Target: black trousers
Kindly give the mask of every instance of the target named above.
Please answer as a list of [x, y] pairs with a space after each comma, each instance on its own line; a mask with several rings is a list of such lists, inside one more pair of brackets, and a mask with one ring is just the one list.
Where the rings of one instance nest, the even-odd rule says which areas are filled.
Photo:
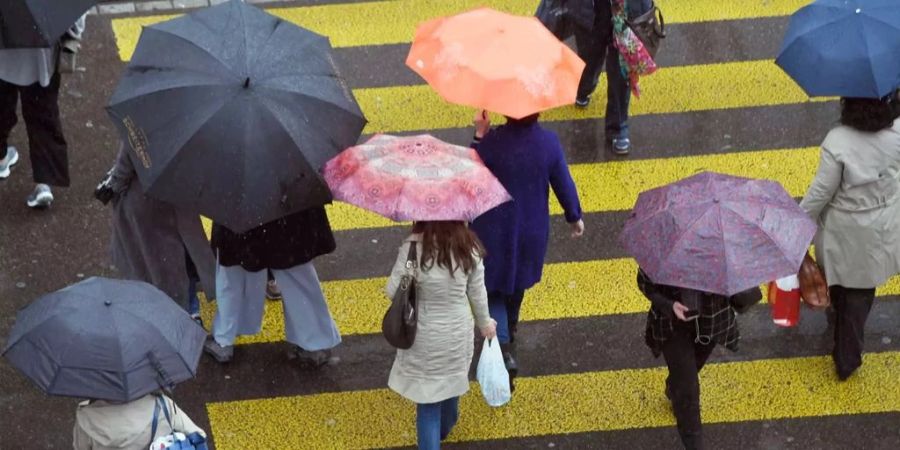
[[842, 380], [848, 378], [858, 368], [862, 365], [862, 356], [864, 341], [864, 326], [872, 307], [875, 295], [875, 288], [867, 289], [854, 289], [836, 285], [829, 288], [830, 295], [835, 314], [835, 321], [834, 346], [832, 354], [838, 376]]
[[662, 352], [669, 370], [669, 375], [666, 381], [667, 392], [670, 396], [679, 434], [685, 448], [689, 450], [699, 450], [704, 448], [703, 444], [700, 405], [700, 396], [699, 373], [715, 347], [715, 342], [707, 345], [695, 343], [695, 330], [692, 322], [679, 322], [675, 324], [675, 329], [672, 337], [664, 342]]
[[58, 104], [58, 97], [60, 86], [60, 77], [58, 73], [53, 76], [49, 85], [45, 88], [38, 83], [27, 86], [19, 86], [0, 80], [0, 158], [6, 157], [9, 135], [17, 122], [16, 107], [20, 97], [22, 104], [22, 113], [29, 141], [29, 154], [33, 171], [33, 179], [35, 183], [41, 183], [57, 186], [69, 186], [70, 182], [69, 176], [67, 146], [63, 133]]

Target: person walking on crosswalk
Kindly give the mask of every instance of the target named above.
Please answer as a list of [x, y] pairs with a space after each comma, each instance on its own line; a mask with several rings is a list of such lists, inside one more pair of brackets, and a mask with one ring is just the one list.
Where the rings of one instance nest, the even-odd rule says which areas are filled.
[[639, 268], [637, 278], [638, 289], [651, 301], [645, 332], [645, 342], [655, 357], [663, 356], [670, 371], [665, 384], [665, 394], [671, 401], [682, 443], [687, 450], [704, 450], [701, 418], [699, 373], [717, 344], [735, 352], [740, 338], [736, 320], [736, 312], [740, 313], [761, 300], [761, 291], [755, 287], [729, 297], [655, 283]]
[[487, 212], [473, 221], [471, 227], [484, 244], [487, 251], [485, 259], [485, 282], [488, 292], [491, 315], [498, 323], [498, 337], [512, 383], [519, 370], [514, 347], [520, 310], [526, 291], [540, 281], [550, 233], [549, 192], [551, 187], [565, 212], [565, 221], [571, 225], [573, 237], [580, 237], [584, 231], [581, 208], [576, 187], [572, 178], [558, 136], [540, 126], [537, 113], [519, 120], [507, 118], [507, 124], [491, 130], [489, 117], [482, 111], [475, 115], [475, 140], [473, 144], [482, 160], [514, 199]]
[[897, 90], [882, 99], [841, 98], [841, 124], [829, 132], [822, 144], [819, 166], [814, 179], [800, 205], [820, 227], [814, 241], [817, 262], [824, 268], [835, 318], [833, 358], [838, 378], [846, 380], [861, 366], [865, 323], [873, 304], [876, 288], [900, 271], [900, 119], [900, 98]]
[[216, 284], [217, 292], [217, 309], [212, 328], [212, 335], [205, 345], [205, 351], [220, 363], [232, 360], [234, 341], [238, 335], [257, 334], [261, 329], [265, 301], [264, 296], [267, 279], [267, 271], [271, 271], [281, 290], [286, 340], [293, 345], [289, 358], [297, 358], [302, 366], [318, 368], [329, 362], [331, 350], [341, 342], [340, 334], [328, 308], [318, 276], [312, 262], [314, 258], [335, 251], [336, 245], [324, 207], [314, 207], [259, 226], [243, 233], [236, 233], [219, 224], [213, 224], [211, 244], [217, 258]]
[[474, 352], [472, 334], [473, 326], [477, 326], [483, 336], [488, 339], [496, 337], [497, 323], [489, 316], [485, 283], [484, 250], [478, 239], [463, 222], [437, 221], [416, 222], [411, 234], [401, 246], [386, 287], [388, 298], [393, 297], [407, 271], [407, 261], [411, 246], [416, 245], [416, 254], [420, 256], [416, 278], [419, 313], [416, 337], [412, 347], [406, 350], [398, 349], [390, 374], [388, 385], [394, 391], [417, 404], [416, 423], [419, 450], [437, 450], [455, 425], [459, 414], [459, 397], [469, 390], [468, 374]]
[[79, 43], [85, 24], [83, 15], [54, 47], [44, 48], [0, 49], [0, 180], [10, 177], [11, 169], [19, 160], [18, 150], [7, 141], [17, 122], [16, 108], [20, 98], [29, 142], [29, 151], [35, 188], [25, 201], [28, 207], [39, 209], [48, 208], [54, 199], [50, 186], [69, 187], [68, 147], [63, 133], [58, 102], [60, 83], [59, 59], [61, 52], [75, 53], [80, 47]]
[[[629, 153], [631, 144], [629, 133], [628, 114], [630, 99], [630, 83], [623, 71], [620, 62], [620, 54], [614, 44], [614, 37], [612, 0], [572, 0], [568, 6], [573, 20], [577, 53], [586, 63], [579, 85], [575, 105], [582, 108], [587, 107], [596, 88], [601, 71], [605, 68], [607, 75], [607, 101], [605, 117], [606, 140], [611, 144], [614, 153], [624, 155]], [[652, 4], [652, 0], [626, 0], [628, 17], [636, 17], [650, 10]]]

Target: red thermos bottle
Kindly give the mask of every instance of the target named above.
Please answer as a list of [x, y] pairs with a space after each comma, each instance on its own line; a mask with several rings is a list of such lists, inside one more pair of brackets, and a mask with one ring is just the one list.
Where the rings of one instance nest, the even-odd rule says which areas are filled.
[[769, 283], [768, 300], [771, 306], [772, 321], [777, 325], [785, 327], [791, 327], [796, 325], [799, 321], [800, 308], [801, 298], [799, 286], [799, 281], [796, 275], [792, 275]]

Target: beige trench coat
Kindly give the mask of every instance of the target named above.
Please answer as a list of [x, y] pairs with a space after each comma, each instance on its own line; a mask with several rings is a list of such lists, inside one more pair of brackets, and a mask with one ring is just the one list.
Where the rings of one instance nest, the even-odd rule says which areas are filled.
[[865, 133], [842, 125], [830, 131], [823, 143], [818, 171], [800, 206], [818, 223], [819, 229], [814, 241], [817, 259], [824, 268], [828, 284], [854, 288], [872, 288], [883, 284], [890, 277], [900, 272], [900, 183], [900, 120], [895, 120], [893, 127], [876, 133]]
[[[389, 378], [388, 387], [414, 403], [434, 403], [465, 394], [469, 388], [468, 374], [474, 351], [473, 325], [486, 326], [490, 319], [487, 303], [483, 262], [479, 260], [474, 270], [468, 275], [457, 269], [453, 278], [445, 268], [436, 265], [429, 270], [418, 269], [417, 280], [417, 298], [419, 302], [418, 328], [414, 344], [409, 350], [398, 350]], [[401, 247], [386, 288], [389, 299], [393, 297], [406, 270], [405, 265], [410, 245], [415, 241], [418, 256], [422, 256], [421, 234], [414, 234], [405, 240]]]
[[[83, 402], [78, 406], [73, 434], [73, 449], [78, 450], [147, 450], [151, 444], [152, 421], [155, 403], [155, 396], [151, 394], [128, 403], [116, 404], [103, 401]], [[206, 435], [170, 398], [163, 396], [171, 416], [172, 428], [161, 411], [159, 415], [156, 437], [167, 435], [175, 431], [181, 432], [187, 435], [196, 432]]]

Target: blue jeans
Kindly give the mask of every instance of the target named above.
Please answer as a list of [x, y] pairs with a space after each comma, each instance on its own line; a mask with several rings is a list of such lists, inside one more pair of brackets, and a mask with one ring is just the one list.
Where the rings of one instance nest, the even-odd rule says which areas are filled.
[[416, 421], [419, 450], [439, 450], [441, 442], [449, 435], [458, 420], [459, 410], [459, 397], [453, 397], [440, 402], [424, 404], [417, 404], [417, 412]]
[[188, 292], [189, 304], [189, 308], [188, 310], [189, 314], [200, 314], [200, 304], [199, 299], [197, 293], [197, 281], [191, 277], [189, 280], [189, 288]]
[[519, 315], [524, 296], [524, 291], [519, 291], [511, 295], [499, 293], [490, 293], [488, 299], [489, 312], [491, 317], [497, 322], [496, 330], [498, 339], [501, 344], [507, 344], [512, 341], [513, 333], [519, 320]]

